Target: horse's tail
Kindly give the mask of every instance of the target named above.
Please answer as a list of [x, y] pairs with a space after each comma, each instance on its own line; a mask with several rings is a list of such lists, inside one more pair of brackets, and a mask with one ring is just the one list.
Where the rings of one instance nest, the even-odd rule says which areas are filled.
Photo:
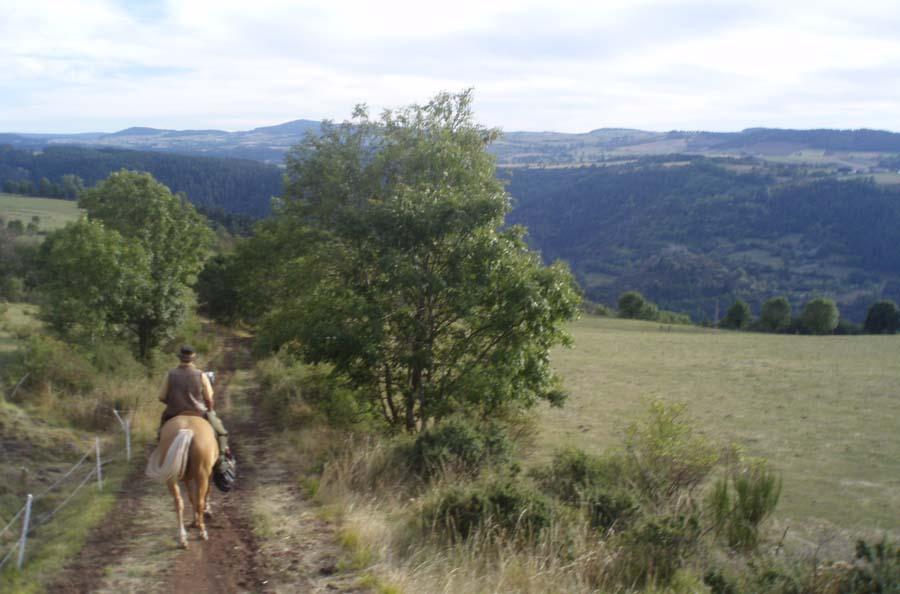
[[187, 464], [189, 451], [194, 436], [193, 429], [180, 429], [174, 438], [165, 455], [164, 459], [160, 460], [161, 454], [159, 446], [154, 450], [149, 459], [144, 473], [150, 478], [164, 483], [173, 480], [178, 480], [183, 476]]

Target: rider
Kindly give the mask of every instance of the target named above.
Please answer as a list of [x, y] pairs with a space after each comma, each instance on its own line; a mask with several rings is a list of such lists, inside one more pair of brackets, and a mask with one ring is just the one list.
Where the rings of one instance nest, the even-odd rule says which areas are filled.
[[197, 353], [191, 346], [183, 345], [179, 353], [180, 365], [168, 372], [161, 388], [159, 400], [167, 405], [162, 415], [160, 429], [165, 422], [178, 415], [190, 415], [205, 417], [212, 426], [216, 434], [220, 452], [219, 465], [226, 457], [230, 458], [231, 454], [227, 441], [228, 432], [214, 411], [213, 390], [207, 375], [193, 365]]

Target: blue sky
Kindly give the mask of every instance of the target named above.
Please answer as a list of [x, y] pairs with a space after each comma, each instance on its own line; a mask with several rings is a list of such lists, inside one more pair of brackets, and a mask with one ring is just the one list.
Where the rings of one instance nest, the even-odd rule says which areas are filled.
[[685, 129], [734, 130], [755, 126], [900, 129], [900, 3], [893, 1], [772, 0], [707, 2], [672, 0], [516, 1], [498, 0], [329, 2], [201, 0], [168, 1], [110, 0], [0, 0], [0, 131], [47, 132], [112, 131], [134, 125], [174, 128], [244, 129], [296, 119], [346, 118], [356, 103], [365, 102], [376, 110], [422, 101], [439, 91], [475, 87], [477, 114], [482, 123], [510, 130], [551, 130], [582, 132], [601, 127], [632, 127], [657, 130]]

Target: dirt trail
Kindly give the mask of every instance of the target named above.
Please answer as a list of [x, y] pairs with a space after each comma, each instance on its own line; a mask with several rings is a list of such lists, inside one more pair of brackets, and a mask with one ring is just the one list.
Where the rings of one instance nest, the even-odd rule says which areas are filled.
[[[339, 571], [344, 553], [337, 542], [335, 526], [318, 518], [313, 504], [304, 498], [295, 477], [273, 459], [270, 430], [253, 411], [254, 388], [249, 370], [251, 364], [247, 341], [229, 336], [222, 358], [212, 363], [219, 373], [216, 383], [217, 409], [227, 423], [238, 462], [239, 479], [234, 490], [227, 494], [214, 490], [211, 500], [212, 516], [207, 523], [210, 539], [203, 543], [194, 530], [189, 531], [189, 549], [180, 551], [176, 545], [177, 529], [172, 501], [164, 487], [144, 479], [142, 464], [138, 464], [125, 482], [118, 503], [107, 521], [93, 531], [86, 545], [46, 590], [55, 594], [94, 592], [108, 594], [128, 592], [155, 593], [320, 592], [365, 592], [369, 589], [359, 586], [360, 576], [352, 571]], [[187, 518], [190, 506], [185, 496]]]

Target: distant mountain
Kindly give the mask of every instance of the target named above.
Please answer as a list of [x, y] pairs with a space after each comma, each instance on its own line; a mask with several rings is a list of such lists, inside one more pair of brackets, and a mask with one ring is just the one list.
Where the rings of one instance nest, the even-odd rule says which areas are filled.
[[[649, 155], [686, 154], [709, 156], [747, 156], [787, 163], [829, 163], [853, 169], [866, 170], [875, 167], [886, 154], [900, 154], [900, 134], [882, 130], [804, 130], [752, 128], [737, 132], [678, 131], [660, 132], [618, 128], [602, 128], [581, 134], [513, 131], [505, 133], [490, 149], [497, 157], [501, 166], [532, 166], [537, 165], [574, 166]], [[318, 121], [300, 119], [276, 125], [235, 132], [216, 130], [172, 130], [143, 127], [133, 127], [109, 134], [0, 134], [0, 144], [38, 149], [52, 144], [76, 144], [210, 156], [244, 158], [280, 165], [287, 150], [301, 140], [306, 133], [317, 133], [321, 126]]]

